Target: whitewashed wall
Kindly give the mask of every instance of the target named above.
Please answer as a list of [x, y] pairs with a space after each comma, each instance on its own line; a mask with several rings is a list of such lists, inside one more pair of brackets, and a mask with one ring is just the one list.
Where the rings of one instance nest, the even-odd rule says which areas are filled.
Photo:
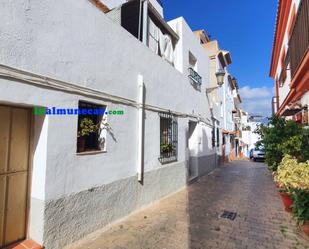
[[[92, 98], [72, 92], [63, 92], [35, 86], [21, 81], [0, 78], [0, 103], [13, 105], [77, 108], [79, 99], [105, 105], [111, 109], [123, 109], [126, 115], [108, 117], [108, 121], [113, 130], [116, 140], [107, 136], [107, 152], [94, 155], [76, 155], [77, 116], [51, 116], [35, 120], [37, 142], [34, 155], [32, 188], [31, 193], [32, 200], [30, 212], [30, 236], [48, 248], [57, 249], [88, 232], [92, 231], [95, 227], [89, 227], [84, 231], [80, 230], [87, 225], [84, 220], [76, 220], [81, 217], [91, 217], [95, 226], [99, 227], [125, 215], [144, 204], [149, 203], [184, 186], [186, 173], [184, 167], [187, 162], [187, 143], [188, 119], [178, 117], [178, 162], [162, 166], [158, 159], [160, 153], [159, 118], [158, 113], [146, 110], [145, 131], [145, 172], [163, 172], [153, 176], [153, 181], [143, 188], [137, 185], [131, 189], [118, 181], [137, 176], [137, 109], [126, 105]], [[0, 25], [0, 63], [98, 91], [137, 101], [138, 87], [137, 79], [139, 74], [143, 75], [146, 91], [146, 104], [186, 114], [195, 114], [206, 120], [211, 118], [205, 92], [208, 78], [207, 71], [208, 66], [207, 55], [199, 63], [203, 80], [202, 91], [197, 91], [190, 85], [186, 73], [182, 74], [169, 64], [156, 55], [125, 30], [111, 21], [99, 10], [89, 2], [71, 0], [63, 1], [18, 0], [1, 3], [0, 14], [2, 21]], [[99, 223], [102, 212], [97, 212], [96, 216], [91, 216], [92, 210], [86, 205], [94, 205], [98, 198], [86, 199], [67, 199], [89, 190], [117, 182], [112, 190], [120, 195], [125, 191], [130, 191], [120, 200], [118, 212], [110, 211], [103, 223]], [[210, 128], [201, 123], [201, 128], [208, 136], [199, 146], [199, 155], [210, 153], [209, 148]], [[145, 193], [143, 201], [138, 201], [131, 208], [127, 207], [131, 197], [136, 195], [136, 189], [144, 189]], [[57, 205], [67, 205], [75, 202], [74, 207], [68, 215], [73, 218], [65, 221], [65, 217]], [[105, 210], [115, 210], [115, 200], [102, 199], [102, 204], [109, 205]], [[197, 44], [192, 43], [192, 50], [197, 57], [200, 52], [205, 53]], [[177, 170], [177, 175], [162, 173], [173, 167]], [[188, 32], [188, 27], [183, 25], [185, 31]], [[80, 222], [83, 226], [75, 223]]]
[[[189, 83], [188, 79], [138, 41], [121, 27], [116, 25], [92, 5], [86, 1], [59, 1], [47, 2], [18, 0], [4, 5], [1, 11], [4, 21], [1, 26], [3, 40], [0, 45], [1, 50], [1, 63], [82, 86], [135, 100], [138, 92], [137, 79], [138, 74], [144, 75], [146, 90], [146, 103], [175, 111], [209, 117], [205, 94], [205, 84], [207, 84], [207, 73], [202, 73], [204, 81], [202, 92], [195, 91]], [[120, 141], [116, 144], [109, 140], [107, 146], [108, 153], [103, 155], [79, 157], [75, 155], [76, 131], [77, 120], [73, 117], [50, 117], [48, 123], [49, 137], [47, 157], [50, 164], [47, 168], [47, 179], [46, 199], [55, 198], [96, 185], [106, 183], [122, 177], [135, 174], [135, 170], [130, 164], [135, 164], [135, 159], [131, 155], [137, 154], [131, 144], [135, 144], [136, 130], [136, 110], [123, 106], [118, 106], [124, 109], [126, 115], [109, 118]], [[77, 100], [85, 97], [55, 93], [58, 97], [53, 99], [50, 92], [20, 84], [7, 82], [1, 85], [1, 100], [32, 105], [64, 107], [77, 107]], [[99, 171], [101, 165], [88, 171], [88, 166], [95, 167], [101, 160], [114, 170]], [[159, 147], [148, 146], [146, 141], [147, 154], [158, 155]], [[158, 159], [152, 158], [146, 168], [159, 167]], [[76, 174], [78, 178], [86, 178], [85, 181], [67, 181], [71, 174]], [[149, 127], [153, 134], [159, 134], [157, 124]], [[157, 114], [149, 114], [148, 119], [153, 121], [158, 119]], [[207, 68], [207, 61], [200, 65]], [[68, 165], [63, 167], [63, 158]], [[128, 156], [132, 160], [129, 164], [127, 160]], [[158, 142], [159, 135], [153, 138]], [[184, 160], [180, 153], [180, 160]], [[123, 168], [124, 161], [127, 166]], [[86, 21], [81, 21], [80, 16]]]
[[224, 96], [222, 96], [224, 100], [224, 129], [231, 131], [235, 130], [234, 129], [234, 125], [232, 117], [232, 111], [234, 108], [234, 100], [233, 91], [228, 80], [228, 70], [227, 73], [225, 77], [224, 85], [222, 86], [224, 89]]
[[[198, 74], [202, 77], [202, 85], [200, 91], [196, 90], [190, 85], [190, 81], [187, 76], [187, 85], [191, 87], [191, 89], [197, 93], [196, 96], [199, 97], [195, 99], [191, 99], [191, 103], [195, 106], [199, 105], [199, 103], [204, 103], [204, 113], [197, 113], [203, 117], [207, 119], [208, 124], [212, 124], [210, 108], [207, 98], [206, 94], [206, 90], [209, 86], [209, 62], [209, 56], [206, 50], [201, 46], [199, 41], [183, 17], [178, 18], [170, 21], [168, 23], [179, 36], [180, 38], [176, 46], [175, 51], [175, 68], [181, 72], [185, 77], [190, 74], [188, 70], [190, 66], [189, 61], [189, 52], [192, 53], [197, 60], [197, 70]], [[192, 145], [192, 155], [199, 156], [209, 155], [216, 153], [212, 147], [211, 138], [211, 128], [212, 127], [200, 124], [197, 128], [196, 138]], [[194, 113], [194, 110], [191, 111]]]

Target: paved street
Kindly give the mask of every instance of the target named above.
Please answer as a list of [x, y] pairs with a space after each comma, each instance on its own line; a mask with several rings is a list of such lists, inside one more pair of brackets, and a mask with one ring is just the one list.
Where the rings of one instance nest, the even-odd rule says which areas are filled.
[[[235, 161], [219, 168], [209, 175], [202, 178], [190, 186], [144, 210], [137, 213], [109, 228], [91, 235], [69, 249], [172, 249], [237, 248], [276, 248], [280, 249], [293, 248], [309, 248], [309, 240], [302, 235], [288, 213], [284, 211], [280, 198], [272, 181], [271, 176], [263, 163], [256, 163], [244, 161]], [[219, 218], [220, 214], [224, 211], [236, 212], [237, 216], [234, 220]]]

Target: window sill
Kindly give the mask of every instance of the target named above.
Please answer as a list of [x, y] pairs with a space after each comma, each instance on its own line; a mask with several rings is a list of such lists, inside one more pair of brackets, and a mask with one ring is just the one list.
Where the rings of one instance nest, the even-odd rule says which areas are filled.
[[92, 151], [78, 152], [75, 154], [78, 156], [82, 156], [91, 155], [104, 154], [108, 152], [106, 151], [102, 151], [96, 150], [98, 151]]
[[173, 157], [168, 157], [170, 158], [166, 157], [161, 157], [157, 159], [160, 161], [161, 165], [164, 165], [174, 163], [178, 161], [177, 158]]
[[162, 166], [167, 166], [171, 164], [177, 163], [179, 161], [177, 160], [171, 160], [173, 161], [160, 162]]

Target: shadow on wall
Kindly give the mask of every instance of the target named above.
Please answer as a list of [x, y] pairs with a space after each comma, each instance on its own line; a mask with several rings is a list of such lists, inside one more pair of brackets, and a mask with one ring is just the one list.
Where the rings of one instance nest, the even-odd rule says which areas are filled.
[[189, 122], [189, 130], [188, 134], [189, 142], [189, 146], [193, 147], [193, 149], [189, 148], [189, 158], [188, 173], [188, 177], [187, 182], [191, 182], [198, 179], [198, 178], [207, 174], [213, 170], [217, 166], [216, 159], [216, 154], [210, 146], [206, 131], [203, 128], [200, 135], [194, 140], [194, 138], [190, 141], [192, 135], [196, 129], [201, 129], [202, 127], [197, 126], [197, 123], [193, 122]]

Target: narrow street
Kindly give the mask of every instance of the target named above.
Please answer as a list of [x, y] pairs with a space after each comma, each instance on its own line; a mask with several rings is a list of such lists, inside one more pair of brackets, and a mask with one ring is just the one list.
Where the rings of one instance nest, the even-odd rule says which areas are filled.
[[[202, 178], [188, 187], [135, 214], [102, 231], [97, 232], [69, 248], [75, 249], [173, 249], [238, 248], [276, 248], [280, 249], [295, 248], [309, 248], [309, 240], [300, 233], [296, 224], [289, 213], [285, 212], [270, 173], [264, 164], [245, 161], [235, 161], [217, 169], [209, 175]], [[223, 211], [230, 211], [238, 214], [234, 220], [219, 218]]]

